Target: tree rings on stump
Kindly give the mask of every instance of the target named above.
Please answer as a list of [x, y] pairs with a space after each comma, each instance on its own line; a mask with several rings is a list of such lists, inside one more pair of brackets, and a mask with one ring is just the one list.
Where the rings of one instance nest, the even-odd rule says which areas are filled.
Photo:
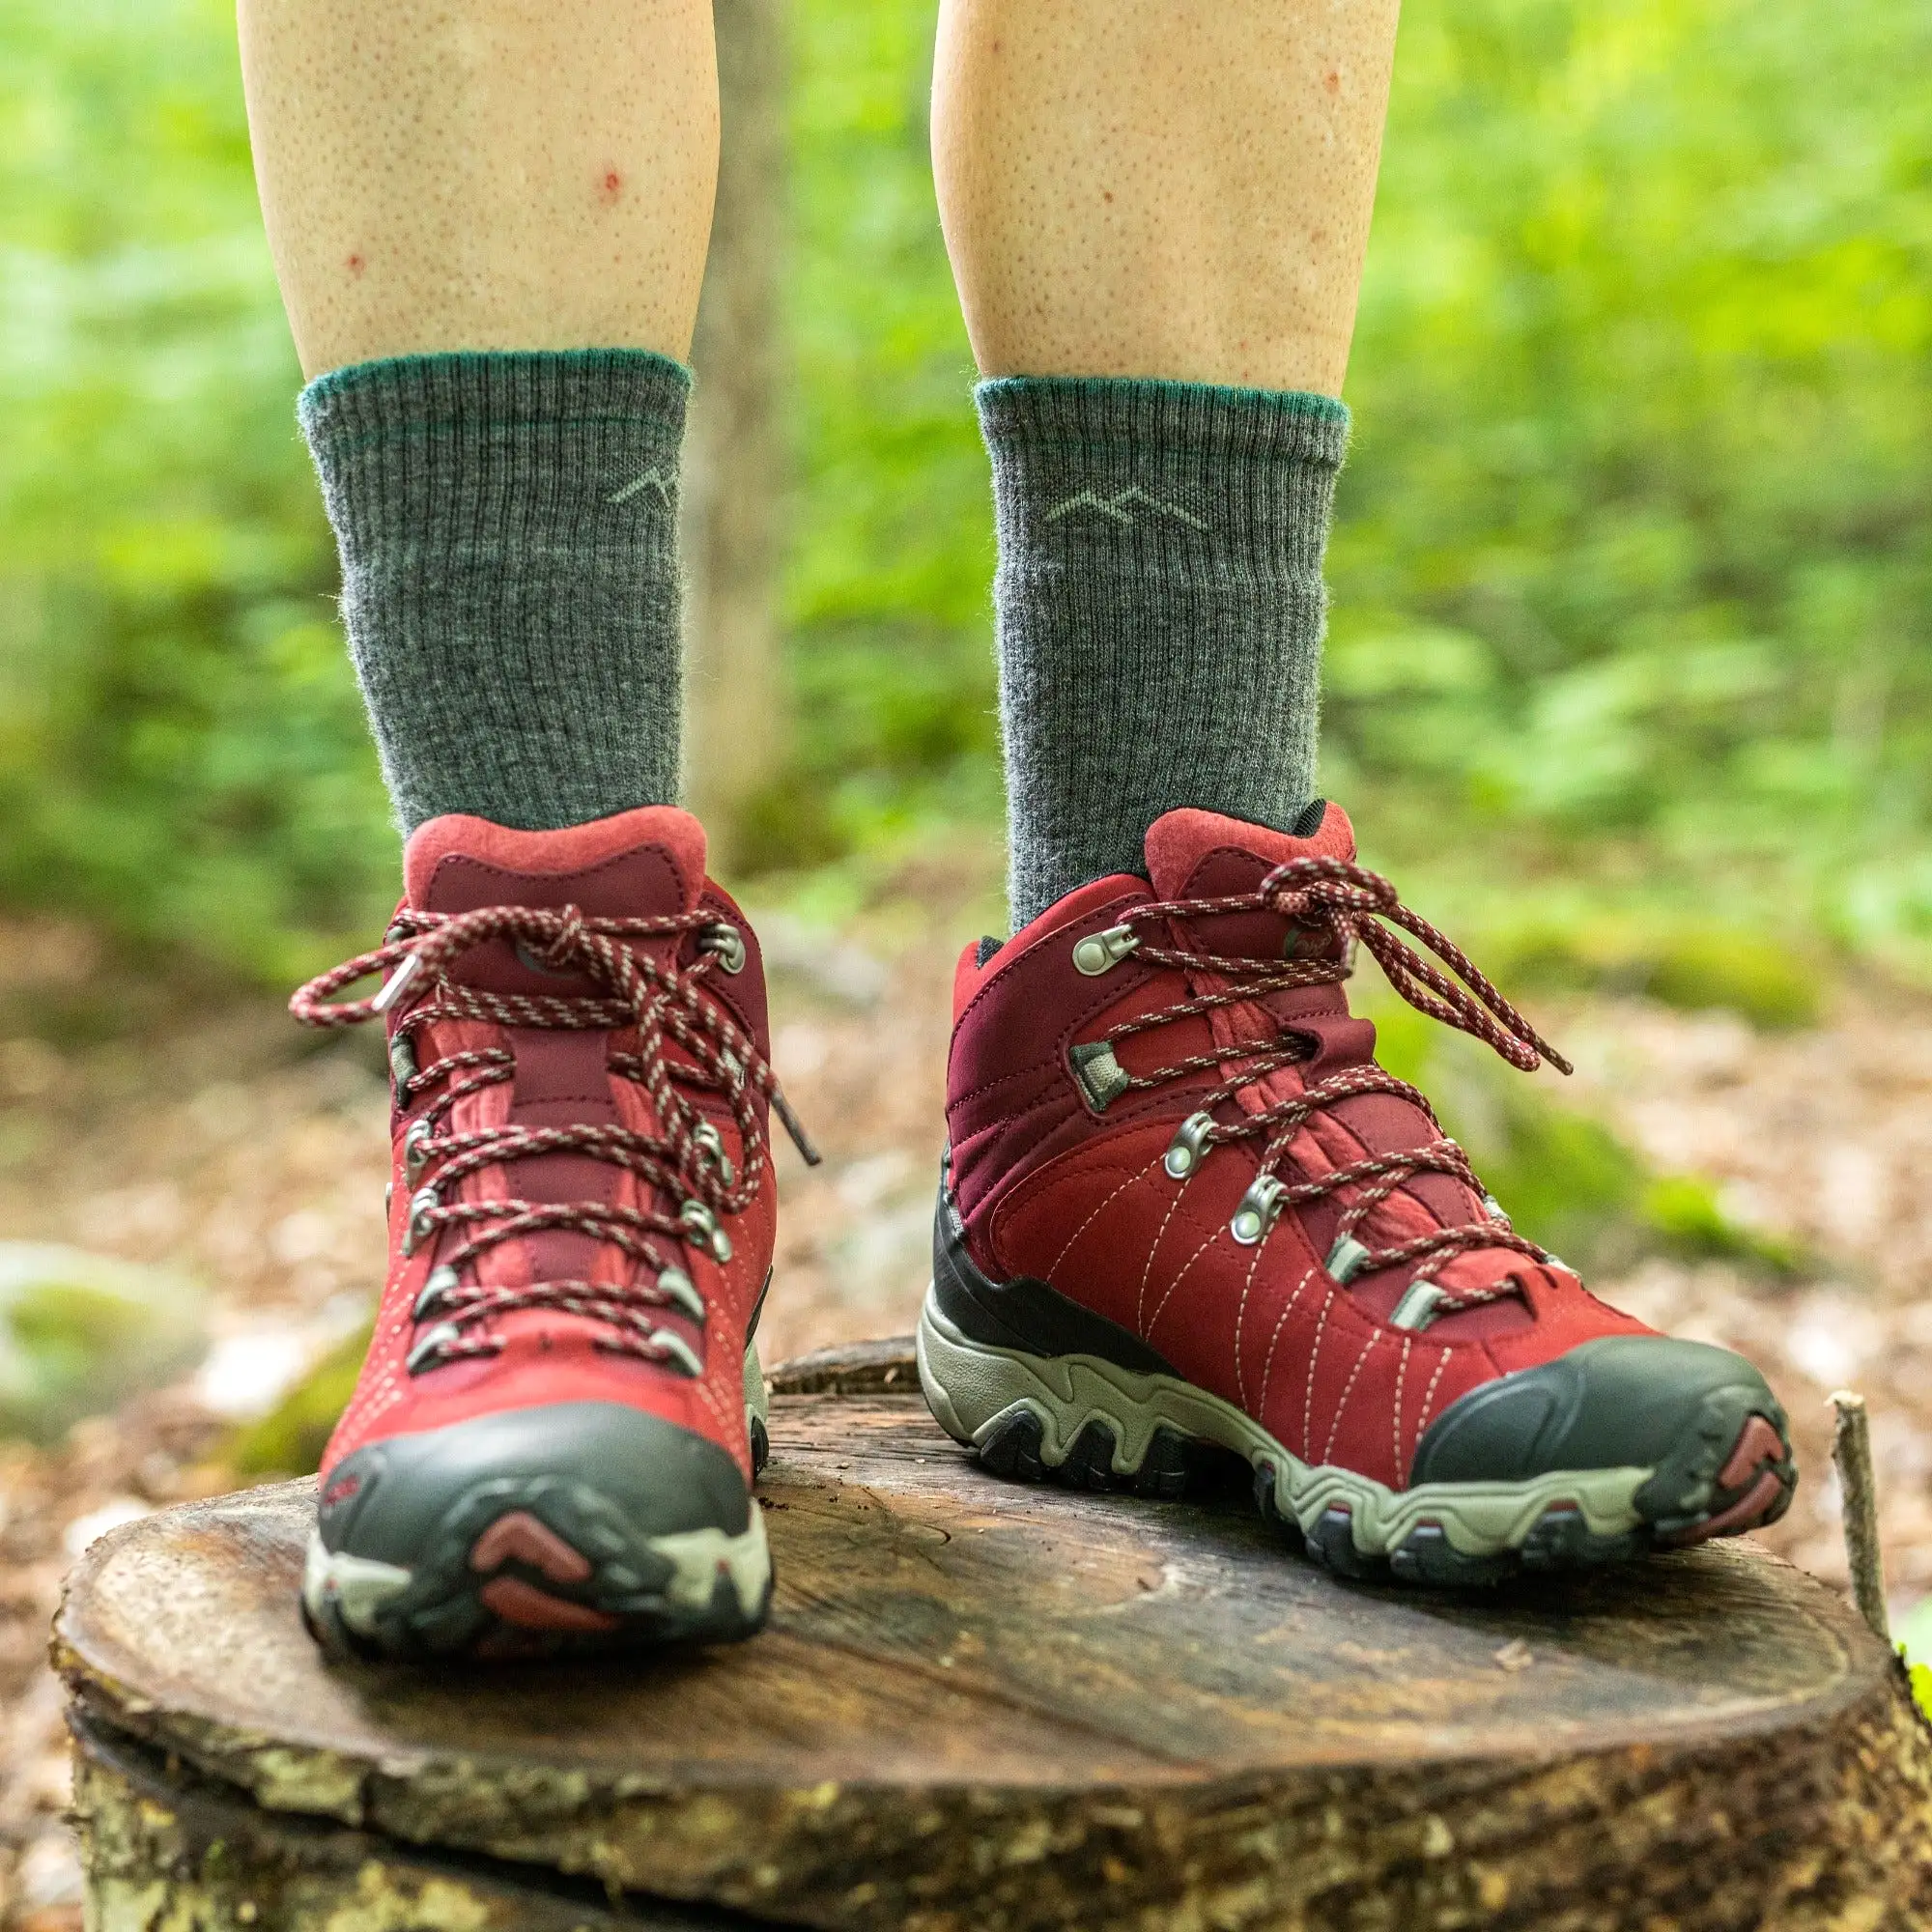
[[101, 1932], [279, 1924], [376, 1931], [790, 1923], [870, 1932], [1519, 1927], [1556, 1932], [1901, 1928], [1932, 1921], [1932, 1750], [1893, 1660], [1836, 1593], [1747, 1544], [1714, 1545], [1601, 1573], [1453, 1597], [1345, 1583], [1286, 1549], [1236, 1492], [1176, 1504], [1001, 1482], [944, 1438], [882, 1355], [848, 1376], [821, 1363], [814, 1385], [875, 1392], [776, 1395], [762, 1498], [779, 1578], [771, 1630], [748, 1645], [677, 1657], [458, 1670], [328, 1664], [307, 1639], [296, 1605], [313, 1485], [270, 1487], [159, 1513], [100, 1539], [76, 1567], [56, 1630], [78, 1745], [77, 1812]]

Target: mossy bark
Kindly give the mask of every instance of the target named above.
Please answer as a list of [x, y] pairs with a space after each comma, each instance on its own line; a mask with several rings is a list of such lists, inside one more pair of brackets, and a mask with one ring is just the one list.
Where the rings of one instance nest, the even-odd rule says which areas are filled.
[[146, 1751], [131, 1741], [84, 1722], [75, 1726], [74, 1821], [87, 1867], [86, 1920], [90, 1932], [728, 1932], [731, 1921], [665, 1904], [611, 1898], [538, 1871], [491, 1866], [487, 1861], [445, 1858], [345, 1828], [263, 1810], [241, 1795]]

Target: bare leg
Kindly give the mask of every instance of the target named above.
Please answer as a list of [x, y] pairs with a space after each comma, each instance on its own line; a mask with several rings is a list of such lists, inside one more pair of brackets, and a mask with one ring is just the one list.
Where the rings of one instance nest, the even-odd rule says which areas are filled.
[[[241, 0], [242, 38], [260, 185], [285, 299], [309, 382], [297, 404], [342, 556], [342, 614], [401, 829], [410, 906], [429, 918], [495, 902], [623, 995], [611, 943], [557, 909], [565, 892], [590, 914], [691, 924], [704, 876], [702, 829], [677, 808], [681, 659], [678, 511], [691, 342], [718, 171], [719, 109], [710, 0]], [[357, 1389], [326, 1455], [326, 1495], [302, 1574], [308, 1627], [330, 1648], [456, 1661], [581, 1638], [639, 1647], [751, 1635], [770, 1604], [770, 1566], [752, 1483], [762, 1388], [746, 1389], [747, 1327], [771, 1257], [775, 1183], [755, 1119], [724, 1111], [712, 1162], [648, 1037], [642, 1065], [608, 1055], [609, 1036], [536, 1005], [505, 1028], [473, 954], [445, 961], [426, 1009], [410, 989], [392, 1013], [405, 1202], [396, 1203], [384, 1301]], [[448, 1167], [459, 1076], [498, 1088], [506, 1157], [484, 1178]], [[478, 1074], [429, 1019], [454, 985], [497, 1065]], [[620, 1149], [593, 1145], [616, 1122], [663, 1158], [618, 1202]], [[462, 1522], [463, 1560], [424, 1568], [419, 1524]], [[708, 1236], [678, 1268], [675, 1211], [701, 1196]], [[345, 1604], [343, 1580], [377, 1574], [390, 1586], [380, 1620]], [[470, 1220], [423, 1235], [429, 1201], [461, 1182]], [[587, 1134], [593, 1158], [527, 1159], [556, 1128]], [[731, 1036], [753, 1074], [763, 1065], [727, 1018], [705, 1009], [706, 1037]], [[609, 1223], [639, 1208], [661, 1232], [642, 1245]], [[704, 1548], [695, 1594], [676, 1572], [694, 1531]], [[528, 1238], [530, 1197], [565, 1231]], [[370, 1512], [365, 1468], [376, 1463], [387, 1518]], [[554, 1032], [540, 1054], [521, 1019]]]
[[651, 0], [618, 9], [566, 0], [239, 0], [242, 49], [258, 182], [281, 287], [305, 373], [403, 354], [453, 350], [648, 349], [682, 359], [691, 342], [711, 216], [718, 155], [717, 88], [710, 8], [705, 0]]
[[680, 645], [676, 499], [692, 340], [717, 178], [719, 125], [716, 61], [709, 0], [643, 0], [611, 9], [584, 0], [240, 0], [241, 42], [258, 179], [286, 307], [309, 384], [299, 408], [343, 558], [342, 612], [402, 828], [457, 810], [528, 830], [567, 826], [678, 795]]
[[933, 110], [933, 155], [942, 216], [975, 354], [985, 375], [1141, 376], [1339, 395], [1351, 334], [1379, 155], [1398, 11], [1397, 0], [941, 0]]
[[1009, 895], [1015, 923], [1030, 922], [1087, 880], [1142, 869], [1146, 834], [1169, 810], [1194, 807], [1246, 827], [1299, 826], [1315, 791], [1325, 536], [1348, 424], [1341, 404], [1385, 113], [1399, 0], [940, 0], [932, 144], [940, 208], [970, 336], [985, 382], [977, 398], [992, 466], [999, 547], [994, 591], [1009, 802]]

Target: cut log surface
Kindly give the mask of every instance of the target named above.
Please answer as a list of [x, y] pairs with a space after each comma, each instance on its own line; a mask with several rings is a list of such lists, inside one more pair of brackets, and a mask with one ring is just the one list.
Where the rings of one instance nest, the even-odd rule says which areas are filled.
[[[193, 1848], [139, 1780], [191, 1780], [184, 1806], [242, 1805], [313, 1881], [332, 1857], [353, 1903], [357, 1833], [406, 1876], [433, 1853], [563, 1901], [534, 1925], [625, 1921], [569, 1915], [570, 1881], [592, 1880], [642, 1924], [666, 1898], [727, 1909], [706, 1922], [988, 1932], [1039, 1928], [1874, 1928], [1932, 1923], [1932, 1752], [1892, 1660], [1837, 1594], [1748, 1545], [1719, 1545], [1589, 1576], [1457, 1598], [1344, 1584], [1285, 1548], [1237, 1496], [1183, 1505], [1001, 1483], [937, 1433], [918, 1397], [778, 1395], [762, 1495], [780, 1580], [771, 1630], [748, 1646], [673, 1659], [437, 1671], [327, 1665], [303, 1633], [295, 1605], [313, 1486], [288, 1484], [164, 1512], [103, 1537], [77, 1566], [56, 1631], [56, 1655], [74, 1695], [84, 1761], [80, 1811], [95, 1869], [137, 1889], [144, 1858], [190, 1883]], [[126, 1927], [230, 1923], [213, 1905], [200, 1918], [121, 1918]], [[334, 1924], [318, 1903], [298, 1922]]]

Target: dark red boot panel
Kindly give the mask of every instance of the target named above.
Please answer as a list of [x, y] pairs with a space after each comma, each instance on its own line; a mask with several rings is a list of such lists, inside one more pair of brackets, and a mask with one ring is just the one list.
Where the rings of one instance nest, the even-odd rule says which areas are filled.
[[961, 958], [949, 1078], [949, 1158], [920, 1346], [923, 1384], [940, 1422], [1006, 1472], [1136, 1484], [1152, 1457], [1162, 1493], [1189, 1467], [1239, 1456], [1264, 1511], [1339, 1570], [1452, 1584], [1619, 1558], [1758, 1525], [1787, 1507], [1795, 1479], [1784, 1417], [1759, 1373], [1736, 1354], [1657, 1336], [1590, 1294], [1569, 1267], [1518, 1234], [1420, 1094], [1375, 1063], [1373, 1026], [1350, 1014], [1345, 989], [1358, 948], [1371, 951], [1397, 992], [1526, 1069], [1561, 1059], [1459, 950], [1355, 862], [1348, 818], [1331, 804], [1292, 836], [1192, 810], [1168, 813], [1147, 838], [1150, 881], [1120, 877], [1084, 888], [987, 956]]

